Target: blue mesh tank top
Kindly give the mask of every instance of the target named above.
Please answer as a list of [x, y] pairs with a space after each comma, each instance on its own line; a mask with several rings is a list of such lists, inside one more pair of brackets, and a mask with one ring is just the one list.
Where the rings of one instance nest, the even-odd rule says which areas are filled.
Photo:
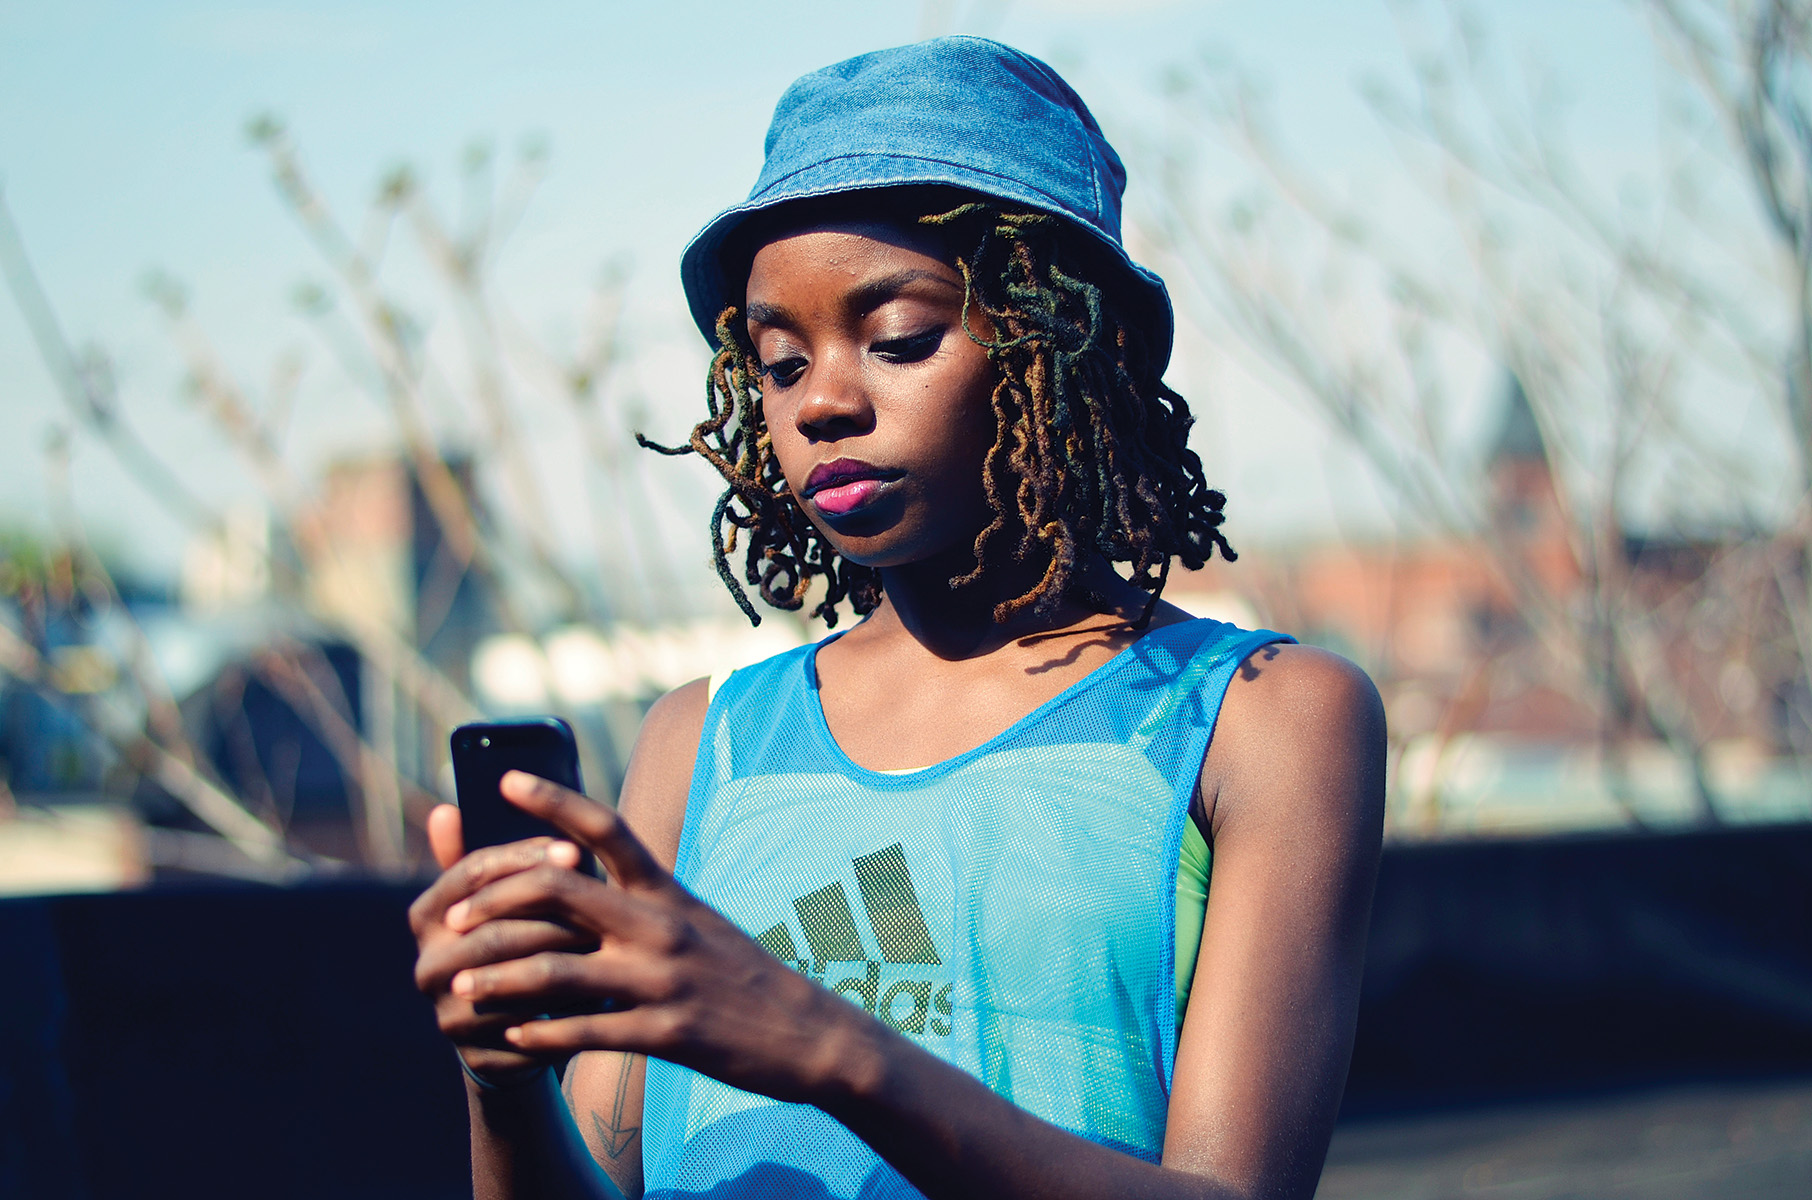
[[[1175, 1047], [1174, 892], [1182, 828], [1221, 701], [1235, 668], [1259, 645], [1287, 639], [1201, 619], [1155, 629], [984, 745], [934, 766], [903, 774], [872, 772], [846, 758], [827, 730], [814, 676], [815, 645], [733, 673], [709, 704], [675, 867], [678, 879], [779, 957], [1035, 1115], [1091, 1140], [1155, 1162], [1162, 1147]], [[921, 1195], [855, 1136], [820, 1110], [746, 1093], [670, 1063], [649, 1059], [644, 1106], [644, 1173], [648, 1197], [764, 1197], [778, 1195], [870, 1200]]]

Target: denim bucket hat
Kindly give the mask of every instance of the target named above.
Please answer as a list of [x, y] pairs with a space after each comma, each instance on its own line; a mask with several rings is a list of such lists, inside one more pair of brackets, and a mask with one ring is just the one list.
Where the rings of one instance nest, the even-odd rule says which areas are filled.
[[1125, 269], [1121, 294], [1141, 304], [1154, 360], [1160, 371], [1169, 359], [1174, 319], [1163, 280], [1130, 259], [1121, 240], [1121, 204], [1126, 178], [1123, 164], [1080, 97], [1043, 61], [992, 40], [956, 35], [857, 56], [800, 78], [782, 94], [766, 136], [764, 166], [747, 200], [718, 215], [687, 245], [680, 272], [693, 319], [709, 343], [716, 346], [715, 322], [727, 303], [740, 299], [743, 280], [726, 280], [720, 261], [727, 242], [750, 216], [789, 202], [860, 190], [946, 184], [1065, 218], [1100, 242]]

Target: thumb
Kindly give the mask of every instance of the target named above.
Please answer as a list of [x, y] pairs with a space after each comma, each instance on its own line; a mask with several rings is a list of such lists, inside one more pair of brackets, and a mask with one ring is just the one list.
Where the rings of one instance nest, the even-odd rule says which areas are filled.
[[427, 816], [426, 829], [431, 850], [437, 863], [442, 870], [450, 868], [464, 856], [463, 833], [461, 813], [454, 805], [442, 804], [433, 808]]

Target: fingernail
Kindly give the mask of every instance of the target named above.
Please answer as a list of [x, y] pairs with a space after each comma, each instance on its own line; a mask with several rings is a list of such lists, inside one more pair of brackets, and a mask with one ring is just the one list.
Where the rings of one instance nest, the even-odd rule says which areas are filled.
[[547, 857], [558, 865], [569, 868], [576, 867], [580, 860], [580, 853], [577, 847], [571, 843], [561, 842], [554, 842], [548, 847]]
[[519, 1027], [510, 1027], [505, 1030], [504, 1034], [505, 1038], [513, 1044], [521, 1044], [524, 1039], [524, 1031]]
[[468, 996], [475, 991], [475, 980], [471, 972], [461, 972], [455, 975], [451, 983], [451, 990], [457, 995]]
[[449, 926], [456, 928], [462, 928], [471, 912], [471, 907], [468, 901], [460, 901], [447, 910], [446, 921]]

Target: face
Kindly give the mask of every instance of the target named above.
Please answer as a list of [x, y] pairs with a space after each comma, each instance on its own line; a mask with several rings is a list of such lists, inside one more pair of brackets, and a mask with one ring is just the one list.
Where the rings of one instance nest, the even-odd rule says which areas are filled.
[[[754, 257], [747, 288], [748, 329], [763, 369], [761, 403], [774, 448], [792, 494], [841, 555], [864, 566], [893, 568], [968, 546], [992, 516], [982, 484], [983, 462], [996, 434], [990, 398], [997, 378], [984, 350], [962, 329], [963, 280], [922, 231], [886, 225], [842, 224], [813, 227], [769, 241]], [[972, 313], [971, 326], [984, 338], [992, 332]]]

